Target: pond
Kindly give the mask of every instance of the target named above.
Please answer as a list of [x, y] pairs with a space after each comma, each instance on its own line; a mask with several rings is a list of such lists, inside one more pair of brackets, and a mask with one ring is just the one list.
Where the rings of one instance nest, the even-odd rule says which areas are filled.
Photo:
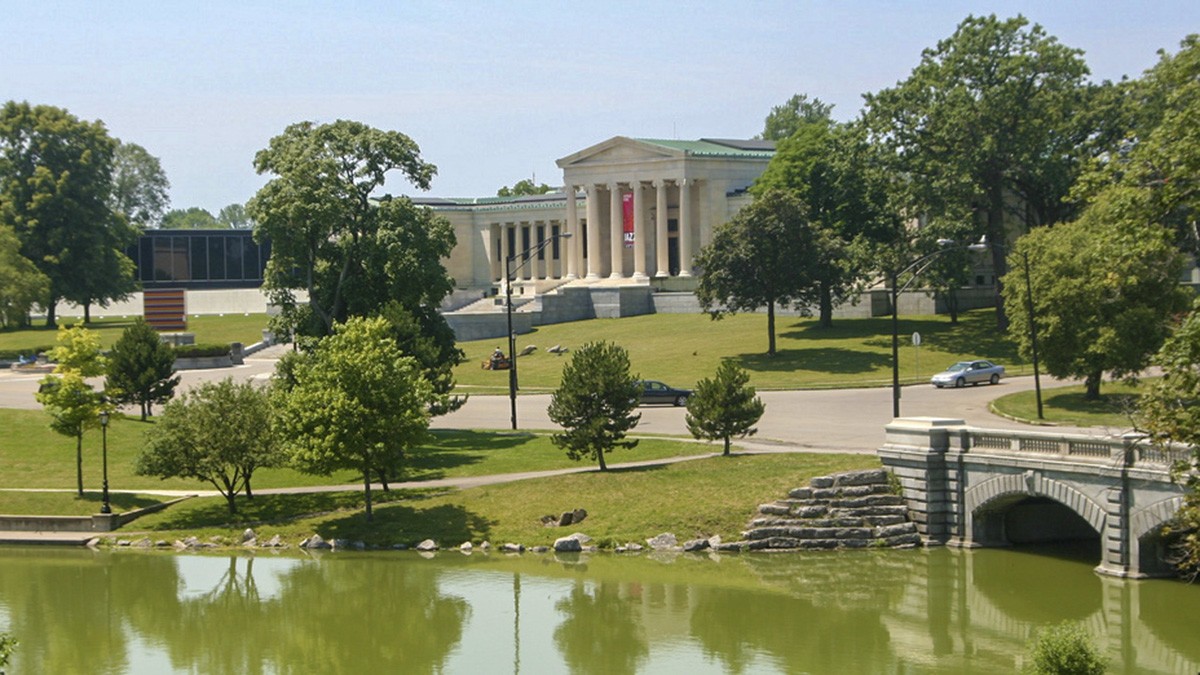
[[21, 640], [9, 673], [664, 673], [1013, 673], [1023, 665], [1029, 638], [1037, 627], [1064, 620], [1081, 622], [1111, 657], [1112, 673], [1196, 673], [1200, 668], [1200, 588], [1172, 581], [1130, 581], [1097, 576], [1088, 563], [1056, 550], [928, 550], [756, 555], [481, 554], [396, 552], [184, 555], [161, 552], [13, 548], [0, 550], [0, 627]]

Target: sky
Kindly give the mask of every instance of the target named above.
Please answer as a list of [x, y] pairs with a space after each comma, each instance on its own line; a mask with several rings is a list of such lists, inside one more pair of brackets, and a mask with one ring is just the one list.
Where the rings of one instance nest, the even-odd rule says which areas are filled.
[[924, 49], [933, 47], [970, 14], [1023, 15], [1069, 46], [1082, 50], [1095, 80], [1136, 77], [1156, 62], [1159, 48], [1174, 52], [1188, 32], [1200, 32], [1200, 3], [1193, 0], [1004, 2], [908, 0], [685, 2], [390, 2], [242, 0], [234, 2], [0, 0], [0, 98], [63, 107], [81, 119], [102, 120], [115, 138], [141, 145], [160, 159], [171, 183], [171, 208], [202, 207], [215, 214], [224, 205], [247, 202], [269, 177], [255, 174], [252, 157], [292, 122], [348, 119], [408, 134], [438, 171], [429, 191], [422, 194], [397, 175], [385, 187], [389, 193], [451, 197], [487, 196], [524, 178], [558, 186], [563, 176], [554, 161], [618, 135], [662, 139], [747, 138], [761, 132], [768, 111], [799, 92], [835, 105], [834, 118], [848, 121], [862, 110], [862, 94], [890, 87], [908, 76]]

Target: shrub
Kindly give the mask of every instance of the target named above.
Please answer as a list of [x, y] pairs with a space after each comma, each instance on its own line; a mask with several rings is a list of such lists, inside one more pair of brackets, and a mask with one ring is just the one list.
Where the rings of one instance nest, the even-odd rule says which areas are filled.
[[1029, 672], [1039, 675], [1100, 675], [1107, 671], [1107, 660], [1093, 643], [1087, 632], [1080, 625], [1064, 622], [1059, 624], [1045, 628], [1036, 635], [1031, 651], [1031, 664]]
[[196, 344], [194, 345], [183, 345], [175, 347], [175, 352], [176, 358], [193, 358], [227, 356], [231, 354], [231, 347], [227, 344]]

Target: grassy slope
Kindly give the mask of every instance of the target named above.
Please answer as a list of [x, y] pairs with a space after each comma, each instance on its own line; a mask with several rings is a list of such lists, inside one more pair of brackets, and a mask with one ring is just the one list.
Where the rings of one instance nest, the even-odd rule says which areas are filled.
[[[188, 317], [188, 331], [196, 334], [196, 343], [220, 343], [241, 342], [247, 345], [261, 341], [261, 331], [267, 326], [268, 318], [265, 314], [232, 314], [223, 316], [208, 316]], [[56, 331], [36, 324], [33, 328], [0, 330], [0, 351], [28, 349], [55, 345]], [[106, 349], [112, 346], [133, 318], [105, 317], [93, 319], [88, 328], [97, 331], [100, 335], [102, 347]], [[70, 326], [83, 320], [69, 317], [60, 319], [60, 325]]]
[[[1130, 415], [1142, 390], [1142, 385], [1131, 386], [1120, 382], [1106, 382], [1101, 386], [1101, 399], [1094, 401], [1084, 400], [1084, 387], [1080, 385], [1055, 388], [1043, 390], [1043, 409], [1046, 422], [1075, 426], [1100, 426], [1122, 428], [1132, 428], [1132, 423]], [[991, 407], [995, 412], [1020, 420], [1032, 422], [1037, 419], [1036, 395], [1033, 389], [1000, 397], [991, 403]]]
[[[701, 378], [711, 377], [722, 360], [731, 358], [751, 372], [752, 384], [761, 389], [781, 389], [882, 384], [890, 380], [891, 356], [891, 326], [888, 318], [837, 320], [831, 329], [820, 329], [815, 319], [777, 317], [777, 354], [774, 358], [766, 356], [766, 316], [759, 314], [739, 314], [715, 322], [705, 315], [650, 315], [617, 319], [602, 319], [544, 326], [517, 338], [517, 349], [536, 344], [539, 351], [518, 361], [521, 391], [548, 391], [558, 386], [562, 365], [568, 357], [546, 353], [545, 349], [557, 344], [575, 349], [589, 341], [604, 339], [629, 349], [633, 371], [648, 379], [661, 380], [678, 387], [690, 387]], [[975, 357], [994, 359], [1006, 365], [1011, 375], [1026, 371], [1011, 342], [996, 332], [993, 310], [978, 310], [964, 314], [958, 326], [943, 316], [900, 317], [900, 376], [906, 381], [924, 380], [956, 360]], [[501, 338], [460, 343], [468, 359], [454, 372], [459, 386], [468, 391], [506, 391], [507, 371], [485, 371], [479, 366], [497, 346], [506, 349]], [[911, 344], [912, 332], [922, 333], [919, 356]]]
[[[528, 546], [549, 543], [578, 529], [605, 545], [636, 541], [670, 530], [682, 539], [719, 534], [727, 540], [737, 539], [759, 503], [783, 497], [788, 489], [805, 484], [813, 476], [844, 470], [877, 466], [877, 459], [862, 456], [795, 454], [718, 457], [648, 469], [585, 473], [440, 493], [392, 493], [396, 501], [377, 507], [374, 524], [367, 524], [361, 510], [362, 494], [261, 496], [236, 519], [227, 518], [221, 499], [192, 500], [140, 520], [126, 529], [151, 530], [151, 538], [174, 538], [186, 532], [204, 536], [221, 535], [235, 541], [242, 528], [253, 525], [262, 539], [278, 533], [291, 544], [314, 532], [326, 537], [359, 540], [375, 545], [410, 544], [430, 537], [448, 547], [465, 541], [518, 542]], [[538, 518], [578, 508], [588, 510], [588, 519], [577, 528], [544, 528]], [[290, 519], [292, 513], [308, 515]]]

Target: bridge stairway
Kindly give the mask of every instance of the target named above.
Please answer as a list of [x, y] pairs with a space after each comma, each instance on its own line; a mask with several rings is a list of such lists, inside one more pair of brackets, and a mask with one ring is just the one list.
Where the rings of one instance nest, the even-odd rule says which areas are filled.
[[870, 469], [813, 478], [809, 486], [792, 489], [787, 498], [760, 505], [756, 516], [742, 534], [743, 541], [722, 544], [721, 549], [740, 550], [891, 548], [909, 548], [921, 545], [922, 541], [915, 524], [909, 520], [905, 502], [889, 482], [888, 473], [882, 469]]

